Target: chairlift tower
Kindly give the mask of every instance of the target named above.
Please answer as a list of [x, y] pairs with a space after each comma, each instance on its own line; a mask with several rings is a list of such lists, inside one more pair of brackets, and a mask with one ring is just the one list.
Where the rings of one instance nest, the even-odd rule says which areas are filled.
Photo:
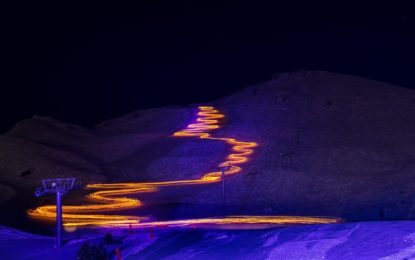
[[49, 194], [54, 193], [56, 194], [56, 247], [59, 248], [62, 246], [62, 196], [68, 192], [72, 190], [81, 189], [81, 183], [74, 178], [56, 178], [54, 179], [42, 179], [42, 185], [36, 188], [35, 192], [35, 196], [38, 197]]
[[233, 167], [229, 162], [227, 162], [219, 165], [219, 170], [220, 170], [222, 174], [221, 176], [222, 184], [222, 188], [223, 206], [223, 214], [225, 217], [226, 213], [226, 205], [225, 188], [225, 172], [229, 170]]

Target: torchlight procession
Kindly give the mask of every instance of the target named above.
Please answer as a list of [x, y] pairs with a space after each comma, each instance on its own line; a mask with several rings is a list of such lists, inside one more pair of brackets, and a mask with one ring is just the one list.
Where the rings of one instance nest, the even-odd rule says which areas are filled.
[[[225, 225], [239, 225], [244, 224], [269, 225], [304, 224], [327, 224], [341, 222], [339, 218], [323, 217], [275, 216], [227, 216], [215, 218], [209, 218], [163, 221], [149, 221], [147, 216], [117, 215], [102, 213], [109, 211], [118, 211], [140, 207], [143, 203], [138, 199], [123, 196], [158, 191], [160, 187], [178, 185], [190, 185], [215, 183], [222, 180], [222, 171], [212, 171], [204, 174], [198, 179], [164, 181], [160, 182], [143, 182], [91, 184], [87, 185], [87, 189], [93, 189], [98, 190], [86, 195], [88, 199], [96, 204], [62, 206], [63, 226], [68, 227], [93, 226], [110, 227], [146, 227], [169, 226]], [[220, 128], [220, 119], [225, 117], [220, 111], [210, 106], [200, 106], [195, 122], [190, 124], [184, 129], [174, 133], [172, 137], [189, 137], [222, 141], [230, 145], [232, 151], [220, 165], [230, 165], [224, 173], [224, 177], [242, 172], [241, 165], [249, 161], [249, 156], [254, 152], [254, 148], [259, 145], [255, 142], [242, 141], [227, 137], [217, 137], [211, 136], [210, 131]], [[56, 205], [45, 205], [27, 211], [28, 215], [34, 218], [53, 221], [56, 216]]]

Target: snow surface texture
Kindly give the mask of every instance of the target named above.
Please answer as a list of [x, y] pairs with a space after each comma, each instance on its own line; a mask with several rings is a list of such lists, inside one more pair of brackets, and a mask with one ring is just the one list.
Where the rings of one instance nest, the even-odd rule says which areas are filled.
[[[281, 74], [274, 79], [245, 89], [231, 96], [212, 103], [215, 107], [222, 108], [228, 119], [224, 128], [218, 130], [215, 134], [221, 136], [234, 136], [242, 140], [256, 140], [259, 144], [251, 163], [247, 167], [244, 173], [233, 177], [228, 183], [227, 200], [229, 214], [251, 214], [312, 215], [340, 216], [348, 220], [413, 219], [415, 195], [412, 191], [415, 187], [415, 126], [415, 91], [357, 77], [318, 71], [310, 71], [302, 73]], [[214, 186], [194, 196], [190, 197], [185, 201], [196, 206], [191, 211], [198, 211], [212, 207], [220, 201], [221, 195]], [[199, 206], [206, 196], [210, 196], [209, 205]], [[183, 212], [190, 212], [187, 207]]]
[[355, 223], [328, 225], [297, 226], [268, 230], [210, 231], [202, 230], [194, 230], [160, 233], [153, 244], [130, 255], [135, 245], [134, 238], [126, 240], [124, 248], [126, 259], [266, 259], [415, 259], [415, 222], [360, 222]]
[[[318, 71], [279, 74], [271, 80], [244, 89], [228, 97], [209, 103], [222, 110], [227, 117], [222, 128], [211, 133], [217, 136], [234, 136], [242, 140], [258, 142], [260, 146], [256, 150], [252, 160], [241, 174], [227, 178], [227, 214], [318, 215], [342, 217], [351, 220], [413, 219], [415, 212], [414, 201], [415, 145], [415, 91], [357, 77]], [[88, 129], [60, 122], [50, 118], [37, 116], [19, 123], [12, 129], [0, 137], [0, 190], [2, 207], [26, 209], [34, 204], [52, 203], [53, 197], [37, 199], [31, 194], [42, 177], [77, 177], [85, 183], [108, 181], [176, 180], [191, 177], [195, 178], [215, 168], [230, 148], [219, 142], [186, 138], [172, 138], [171, 133], [182, 128], [193, 119], [195, 108], [166, 107], [135, 112], [117, 119], [104, 122], [92, 129]], [[165, 218], [201, 217], [214, 216], [221, 211], [222, 201], [220, 184], [203, 187], [175, 189], [162, 199], [158, 198], [157, 204], [164, 208], [162, 204], [171, 205], [169, 212], [163, 211]], [[66, 196], [65, 203], [70, 204], [73, 196]], [[143, 201], [149, 205], [156, 202]]]
[[[266, 230], [219, 230], [215, 231], [207, 230], [155, 230], [155, 236], [153, 240], [150, 239], [148, 230], [135, 230], [131, 236], [128, 230], [120, 231], [112, 231], [115, 239], [122, 239], [120, 247], [124, 259], [265, 259], [332, 259], [337, 260], [348, 259], [352, 260], [361, 259], [415, 259], [415, 223], [411, 221], [389, 222], [363, 222], [342, 224], [326, 225], [297, 226]], [[2, 259], [74, 259], [77, 251], [82, 243], [87, 239], [91, 243], [99, 243], [104, 237], [103, 230], [102, 233], [85, 236], [66, 235], [73, 238], [62, 249], [53, 249], [53, 239], [37, 238], [31, 235], [7, 240], [0, 240], [0, 249], [2, 253]], [[110, 245], [106, 247], [113, 256], [114, 245]], [[1, 233], [15, 233], [3, 227]]]

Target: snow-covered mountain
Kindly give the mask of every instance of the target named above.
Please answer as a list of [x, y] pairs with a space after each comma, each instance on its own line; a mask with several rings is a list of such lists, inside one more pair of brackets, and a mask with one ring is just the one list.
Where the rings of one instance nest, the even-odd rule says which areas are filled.
[[[252, 160], [244, 166], [244, 172], [227, 179], [227, 208], [229, 214], [264, 214], [321, 215], [342, 217], [351, 220], [414, 219], [415, 152], [415, 91], [372, 80], [347, 75], [318, 71], [302, 71], [276, 75], [271, 80], [248, 87], [230, 96], [209, 103], [222, 111], [226, 116], [222, 128], [212, 132], [214, 136], [226, 136], [259, 143]], [[228, 152], [229, 148], [221, 142], [188, 138], [172, 138], [171, 134], [191, 122], [196, 112], [196, 106], [184, 107], [169, 107], [137, 111], [123, 117], [101, 123], [92, 129], [87, 129], [48, 118], [38, 116], [22, 121], [0, 138], [0, 202], [3, 208], [23, 203], [24, 207], [44, 203], [45, 199], [35, 199], [32, 194], [42, 177], [76, 177], [87, 183], [109, 181], [177, 180], [190, 177], [195, 178], [215, 168]], [[178, 188], [153, 203], [165, 208], [164, 214], [171, 218], [187, 216], [209, 216], [222, 207], [221, 186], [214, 184], [192, 189]]]

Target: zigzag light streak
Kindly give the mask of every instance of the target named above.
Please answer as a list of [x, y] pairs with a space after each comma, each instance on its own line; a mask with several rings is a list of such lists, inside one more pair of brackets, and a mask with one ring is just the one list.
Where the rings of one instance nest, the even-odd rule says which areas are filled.
[[[63, 206], [63, 214], [64, 226], [69, 227], [89, 226], [120, 227], [130, 227], [184, 226], [205, 225], [209, 224], [216, 225], [223, 225], [250, 224], [265, 225], [300, 224], [335, 223], [340, 220], [336, 218], [307, 217], [273, 216], [232, 216], [220, 218], [212, 218], [196, 219], [146, 222], [147, 217], [104, 214], [95, 214], [99, 212], [117, 211], [139, 207], [143, 204], [140, 200], [123, 196], [123, 195], [136, 194], [147, 192], [154, 192], [158, 191], [158, 187], [178, 185], [188, 185], [214, 183], [221, 181], [221, 171], [215, 171], [204, 174], [199, 179], [179, 180], [159, 182], [142, 182], [99, 184], [89, 184], [86, 188], [99, 190], [91, 193], [86, 197], [90, 200], [98, 203], [93, 204], [74, 206]], [[240, 165], [247, 162], [254, 149], [258, 144], [255, 142], [250, 142], [240, 141], [233, 138], [228, 138], [212, 137], [209, 132], [216, 129], [220, 128], [220, 119], [224, 118], [224, 115], [214, 108], [209, 106], [200, 106], [197, 116], [196, 122], [188, 125], [185, 129], [174, 133], [173, 137], [190, 137], [204, 139], [217, 140], [225, 142], [232, 147], [232, 151], [220, 165], [227, 165], [234, 166], [225, 172], [225, 176], [239, 173], [243, 170]], [[56, 216], [55, 205], [46, 205], [27, 211], [28, 215], [34, 218], [54, 220]]]

